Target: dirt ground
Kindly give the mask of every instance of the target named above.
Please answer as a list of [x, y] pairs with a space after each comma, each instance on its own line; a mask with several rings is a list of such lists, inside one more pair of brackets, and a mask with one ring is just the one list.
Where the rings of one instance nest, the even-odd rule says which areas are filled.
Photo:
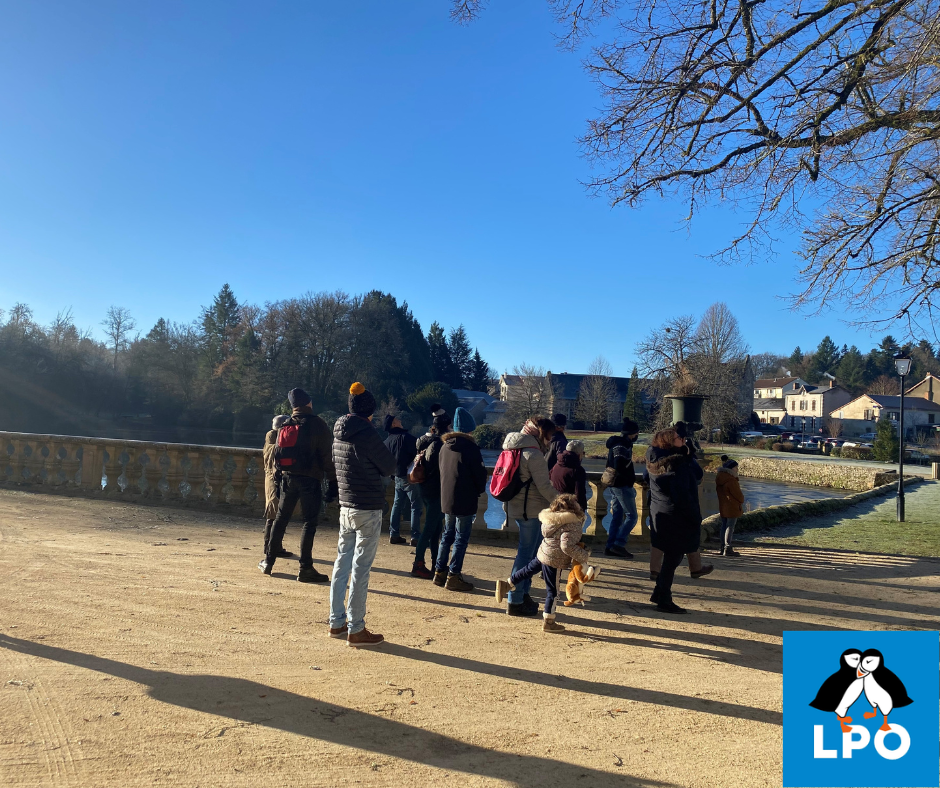
[[[508, 574], [513, 548], [509, 542], [470, 543], [464, 574], [478, 585], [474, 594], [455, 594], [409, 576], [412, 548], [381, 544], [372, 576], [367, 624], [388, 638], [380, 649], [360, 652], [326, 636], [328, 586], [298, 584], [295, 560], [278, 561], [273, 578], [259, 573], [260, 527], [239, 518], [3, 489], [0, 499], [0, 786], [407, 786], [773, 786], [781, 784], [781, 632], [786, 629], [937, 629], [938, 560], [764, 545], [743, 548], [741, 559], [715, 558], [716, 572], [695, 582], [680, 568], [676, 600], [693, 611], [687, 618], [663, 617], [651, 607], [646, 553], [624, 563], [597, 557], [604, 572], [586, 609], [564, 609], [558, 619], [570, 628], [564, 635], [543, 635], [539, 620], [510, 618], [494, 603], [494, 579]], [[331, 571], [336, 529], [320, 530], [314, 548], [318, 569]], [[286, 545], [297, 550], [298, 529], [290, 528]]]

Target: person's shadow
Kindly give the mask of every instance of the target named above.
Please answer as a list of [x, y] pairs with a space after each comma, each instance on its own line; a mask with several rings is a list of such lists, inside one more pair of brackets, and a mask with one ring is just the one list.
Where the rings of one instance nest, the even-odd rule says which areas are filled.
[[[674, 784], [636, 777], [620, 769], [616, 772], [606, 772], [544, 757], [513, 754], [474, 745], [397, 721], [239, 678], [211, 675], [188, 675], [148, 669], [92, 655], [20, 639], [0, 633], [0, 647], [33, 656], [96, 671], [144, 685], [154, 700], [214, 715], [226, 716], [235, 721], [252, 723], [342, 745], [444, 769], [485, 776], [521, 785], [578, 785], [622, 788], [627, 785], [643, 788], [676, 788]], [[513, 740], [513, 731], [504, 731], [507, 740]]]

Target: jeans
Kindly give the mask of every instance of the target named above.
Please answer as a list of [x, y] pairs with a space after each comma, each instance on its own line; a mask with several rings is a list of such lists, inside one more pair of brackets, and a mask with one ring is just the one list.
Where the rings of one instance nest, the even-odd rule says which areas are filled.
[[420, 534], [420, 523], [423, 506], [423, 499], [419, 485], [410, 483], [405, 477], [395, 477], [395, 491], [393, 504], [391, 508], [389, 527], [390, 537], [400, 537], [400, 523], [403, 509], [407, 507], [410, 511], [411, 534], [412, 538], [418, 538]]
[[636, 503], [636, 488], [631, 485], [619, 487], [610, 487], [611, 497], [611, 518], [606, 546], [609, 549], [613, 547], [625, 548], [630, 534], [637, 522], [638, 518]]
[[[447, 570], [449, 574], [461, 574], [464, 557], [469, 541], [474, 516], [458, 516], [447, 514], [444, 520], [444, 526], [434, 570], [440, 572]], [[448, 555], [450, 560], [448, 565]]]
[[684, 554], [680, 552], [667, 552], [663, 554], [662, 565], [657, 578], [655, 588], [653, 594], [656, 598], [657, 603], [667, 603], [672, 601], [671, 589], [676, 569], [683, 560]]
[[733, 537], [733, 533], [737, 518], [729, 518], [721, 517], [720, 543], [721, 547], [730, 547]]
[[313, 567], [312, 554], [312, 546], [317, 528], [316, 522], [320, 509], [322, 497], [321, 481], [312, 477], [296, 475], [284, 472], [283, 477], [278, 512], [271, 529], [267, 547], [266, 561], [272, 566], [277, 555], [281, 551], [284, 532], [299, 500], [304, 523], [301, 539], [299, 564], [301, 568], [309, 568]]
[[515, 586], [526, 580], [530, 581], [533, 576], [541, 571], [546, 587], [546, 594], [543, 612], [544, 618], [553, 620], [555, 616], [555, 603], [557, 598], [559, 578], [561, 570], [542, 563], [536, 557], [526, 567], [510, 576], [510, 582]]
[[[334, 565], [330, 591], [330, 611], [329, 626], [334, 629], [340, 628], [347, 622], [350, 635], [365, 629], [366, 600], [371, 569], [376, 554], [381, 530], [382, 510], [359, 510], [341, 506], [337, 557]], [[348, 599], [346, 599], [347, 581], [349, 585]]]
[[[520, 532], [517, 553], [513, 566], [513, 573], [519, 572], [526, 568], [535, 558], [540, 544], [542, 540], [541, 523], [537, 517], [526, 520], [516, 517], [516, 522]], [[514, 584], [516, 588], [508, 594], [509, 604], [521, 604], [531, 588], [531, 576], [518, 584]]]
[[431, 563], [435, 563], [438, 549], [438, 545], [443, 525], [443, 517], [440, 499], [429, 497], [425, 499], [426, 509], [425, 523], [416, 547], [415, 562], [424, 562], [426, 550], [431, 549]]

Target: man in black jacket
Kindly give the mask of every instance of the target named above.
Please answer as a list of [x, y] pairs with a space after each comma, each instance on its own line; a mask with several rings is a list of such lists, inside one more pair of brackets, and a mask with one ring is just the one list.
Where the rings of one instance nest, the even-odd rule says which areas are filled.
[[410, 511], [411, 545], [416, 546], [420, 537], [420, 524], [423, 507], [422, 493], [419, 485], [410, 483], [408, 478], [409, 468], [414, 461], [417, 453], [417, 439], [403, 428], [401, 421], [391, 414], [385, 416], [383, 427], [388, 435], [384, 443], [395, 459], [395, 493], [390, 515], [389, 529], [390, 533], [390, 543], [396, 545], [405, 544], [406, 540], [400, 536], [400, 525], [402, 510], [407, 507]]
[[337, 551], [330, 591], [330, 637], [346, 638], [349, 646], [356, 647], [376, 646], [384, 640], [383, 636], [365, 629], [366, 600], [371, 569], [380, 536], [384, 499], [382, 479], [395, 472], [395, 460], [371, 423], [375, 407], [375, 397], [359, 381], [350, 387], [349, 414], [338, 419], [334, 427], [333, 457], [336, 467], [340, 508], [340, 525]]
[[558, 455], [566, 450], [568, 440], [564, 432], [564, 429], [567, 423], [567, 417], [563, 414], [559, 413], [554, 416], [552, 420], [555, 425], [556, 430], [550, 442], [549, 448], [546, 454], [546, 460], [550, 474], [557, 461]]
[[607, 467], [614, 470], [614, 479], [610, 486], [611, 496], [611, 519], [608, 531], [608, 539], [604, 552], [606, 556], [632, 558], [633, 556], [626, 548], [628, 538], [637, 521], [635, 478], [635, 469], [633, 461], [633, 446], [638, 436], [639, 426], [636, 422], [628, 418], [624, 418], [621, 434], [613, 436], [605, 443], [608, 450]]
[[289, 428], [296, 430], [296, 444], [289, 447], [277, 446], [274, 450], [275, 461], [281, 472], [281, 490], [277, 513], [272, 526], [265, 559], [258, 565], [264, 574], [271, 574], [277, 556], [282, 553], [284, 532], [299, 501], [304, 522], [301, 540], [298, 580], [302, 582], [322, 582], [330, 580], [328, 576], [319, 572], [313, 567], [312, 549], [322, 498], [322, 481], [326, 478], [328, 485], [328, 501], [336, 494], [336, 471], [333, 463], [330, 431], [325, 422], [313, 413], [310, 396], [302, 388], [295, 388], [287, 394], [292, 410], [291, 418], [278, 430], [279, 440], [282, 430]]

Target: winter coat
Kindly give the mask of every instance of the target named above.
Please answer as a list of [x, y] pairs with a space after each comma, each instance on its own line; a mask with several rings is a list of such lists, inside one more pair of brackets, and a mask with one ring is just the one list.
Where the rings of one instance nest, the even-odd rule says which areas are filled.
[[573, 563], [587, 565], [590, 560], [590, 554], [578, 544], [582, 541], [583, 522], [572, 512], [553, 512], [546, 509], [539, 513], [543, 538], [538, 549], [537, 558], [542, 564], [559, 569], [569, 569]]
[[443, 443], [440, 436], [435, 433], [427, 433], [419, 438], [416, 444], [417, 452], [423, 454], [426, 471], [426, 480], [420, 486], [423, 497], [438, 500], [441, 494], [441, 487], [439, 461], [440, 453]]
[[417, 453], [416, 438], [402, 428], [392, 428], [389, 433], [384, 443], [395, 459], [396, 465], [394, 476], [405, 479], [408, 475], [408, 468], [414, 461]]
[[333, 458], [336, 468], [340, 506], [362, 510], [383, 510], [385, 503], [382, 477], [391, 476], [395, 470], [395, 460], [370, 421], [356, 415], [343, 415], [334, 424]]
[[720, 467], [716, 476], [716, 488], [719, 504], [719, 513], [721, 517], [730, 518], [739, 518], [743, 513], [744, 497], [737, 476], [728, 469]]
[[559, 453], [566, 451], [568, 440], [563, 431], [556, 431], [551, 440], [549, 450], [545, 453], [547, 465], [550, 473], [557, 461], [557, 457]]
[[574, 452], [564, 451], [557, 455], [556, 464], [550, 469], [550, 479], [553, 486], [559, 493], [567, 493], [575, 495], [583, 511], [587, 505], [586, 489], [587, 483], [586, 472], [582, 465], [581, 457]]
[[472, 437], [466, 433], [452, 432], [442, 436], [443, 445], [439, 453], [440, 489], [441, 511], [452, 516], [470, 516], [476, 514], [480, 497], [486, 489], [487, 473], [480, 449]]
[[612, 436], [607, 440], [606, 445], [608, 452], [606, 466], [615, 470], [614, 481], [610, 486], [622, 487], [627, 486], [631, 487], [635, 484], [636, 478], [635, 469], [633, 461], [633, 442], [621, 434]]
[[[301, 438], [305, 432], [309, 437], [308, 450], [288, 469], [283, 471], [293, 475], [310, 477], [322, 481], [325, 477], [331, 484], [336, 478], [336, 472], [332, 456], [330, 432], [329, 427], [324, 420], [311, 412], [300, 409], [294, 409], [291, 418], [291, 422], [301, 425]], [[275, 458], [279, 452], [275, 447]]]
[[671, 447], [664, 449], [651, 447], [647, 450], [646, 463], [650, 485], [651, 545], [665, 552], [691, 553], [699, 550], [702, 520], [697, 486], [703, 477], [703, 472], [690, 449], [684, 446], [680, 448]]
[[[503, 444], [503, 450], [522, 450], [520, 462], [520, 478], [524, 485], [520, 492], [506, 504], [507, 516], [512, 519], [522, 519], [526, 514], [529, 519], [536, 518], [541, 510], [545, 509], [558, 495], [550, 480], [547, 464], [538, 441], [533, 437], [521, 432], [507, 434]], [[532, 484], [525, 485], [530, 479]]]
[[276, 444], [278, 431], [272, 428], [266, 435], [263, 450], [263, 464], [265, 476], [265, 504], [264, 519], [273, 520], [276, 516], [279, 503], [279, 498], [275, 475], [278, 469], [275, 457]]

